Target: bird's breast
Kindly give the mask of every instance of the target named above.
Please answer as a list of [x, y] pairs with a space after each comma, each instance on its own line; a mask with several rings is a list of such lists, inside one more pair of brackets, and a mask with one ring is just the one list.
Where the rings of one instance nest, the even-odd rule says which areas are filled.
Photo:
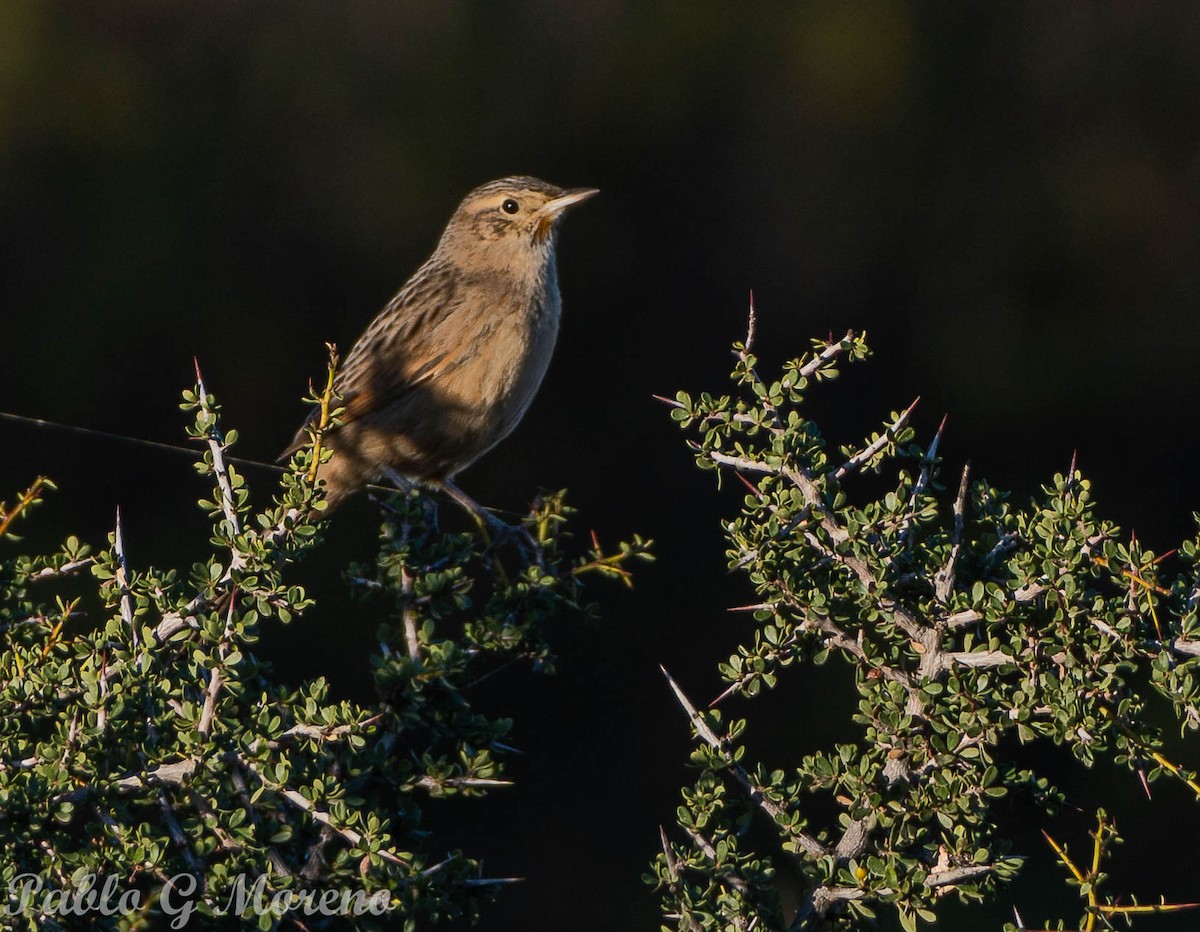
[[561, 311], [561, 301], [555, 276], [551, 273], [543, 287], [532, 292], [495, 281], [475, 296], [475, 303], [483, 311], [470, 317], [461, 336], [459, 362], [441, 387], [493, 442], [508, 434], [516, 425], [536, 394], [550, 362], [557, 336]]

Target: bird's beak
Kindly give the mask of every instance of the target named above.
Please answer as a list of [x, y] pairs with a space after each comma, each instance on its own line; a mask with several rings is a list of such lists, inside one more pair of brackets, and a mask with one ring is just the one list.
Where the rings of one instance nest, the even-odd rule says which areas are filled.
[[573, 188], [565, 191], [559, 196], [548, 201], [540, 207], [538, 212], [547, 218], [554, 218], [568, 207], [588, 199], [599, 193], [599, 189], [591, 188]]

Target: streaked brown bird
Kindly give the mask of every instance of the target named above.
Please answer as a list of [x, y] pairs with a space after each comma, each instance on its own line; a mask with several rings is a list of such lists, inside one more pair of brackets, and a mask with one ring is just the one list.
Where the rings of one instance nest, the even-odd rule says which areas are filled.
[[[368, 326], [347, 355], [335, 383], [345, 409], [341, 423], [326, 436], [333, 457], [319, 469], [330, 510], [365, 485], [381, 477], [444, 487], [457, 499], [477, 508], [453, 483], [454, 476], [507, 436], [524, 416], [546, 372], [556, 340], [561, 310], [555, 252], [557, 222], [566, 208], [599, 193], [591, 188], [564, 189], [531, 177], [508, 177], [485, 184], [468, 193], [451, 217], [434, 252]], [[284, 455], [289, 455], [309, 441], [303, 426]]]

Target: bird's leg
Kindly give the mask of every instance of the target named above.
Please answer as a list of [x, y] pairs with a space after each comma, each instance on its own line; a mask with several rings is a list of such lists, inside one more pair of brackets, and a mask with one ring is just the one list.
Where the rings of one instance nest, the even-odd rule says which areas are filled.
[[417, 484], [413, 481], [403, 476], [394, 469], [385, 465], [380, 472], [400, 491], [406, 494], [417, 488]]
[[496, 535], [497, 541], [501, 542], [512, 539], [516, 542], [526, 560], [537, 553], [537, 546], [527, 528], [522, 525], [511, 525], [502, 520], [479, 504], [452, 481], [448, 479], [439, 481], [438, 485], [453, 500], [474, 516], [486, 535], [489, 530]]
[[[510, 525], [486, 509], [449, 479], [428, 483], [433, 487], [440, 489], [473, 517], [484, 536], [486, 542], [490, 547], [493, 537], [499, 542], [514, 540], [527, 560], [539, 552], [536, 544], [528, 530], [522, 525]], [[389, 466], [382, 470], [385, 477], [403, 492], [419, 487], [418, 483], [403, 476]], [[436, 530], [436, 513], [431, 525]]]
[[487, 510], [449, 479], [437, 483], [438, 487], [446, 493], [449, 497], [472, 515], [482, 528], [489, 528], [496, 532], [501, 539], [507, 537], [513, 529], [505, 522]]

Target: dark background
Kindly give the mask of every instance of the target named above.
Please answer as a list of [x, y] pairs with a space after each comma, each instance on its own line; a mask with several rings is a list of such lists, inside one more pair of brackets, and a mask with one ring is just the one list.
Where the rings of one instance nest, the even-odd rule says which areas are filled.
[[[451, 211], [469, 187], [504, 174], [527, 173], [604, 192], [565, 221], [559, 252], [565, 315], [560, 347], [540, 395], [517, 433], [461, 479], [481, 502], [517, 510], [540, 488], [570, 487], [580, 523], [611, 543], [635, 530], [658, 539], [659, 563], [640, 572], [635, 592], [602, 591], [605, 619], [556, 628], [562, 672], [550, 679], [511, 669], [479, 689], [479, 704], [515, 718], [516, 789], [434, 812], [434, 849], [459, 845], [484, 858], [487, 873], [529, 878], [485, 912], [482, 929], [655, 929], [658, 902], [639, 882], [688, 776], [688, 729], [655, 668], [663, 661], [698, 700], [721, 690], [714, 668], [749, 630], [723, 608], [749, 600], [745, 581], [726, 574], [718, 520], [736, 505], [696, 469], [654, 393], [725, 388], [729, 343], [743, 334], [748, 290], [756, 290], [765, 369], [807, 348], [809, 336], [867, 328], [877, 355], [814, 400], [827, 435], [850, 443], [920, 393], [917, 427], [925, 440], [948, 411], [943, 451], [953, 475], [969, 456], [977, 473], [1027, 498], [1077, 451], [1107, 514], [1162, 552], [1192, 533], [1200, 291], [1200, 5], [1145, 2], [1102, 8], [1076, 3], [867, 5], [622, 2], [74, 4], [0, 3], [0, 409], [169, 442], [183, 439], [177, 392], [191, 384], [193, 354], [243, 440], [237, 453], [270, 460], [293, 435], [307, 378], [321, 374], [326, 339], [345, 347], [430, 250]], [[31, 546], [51, 546], [70, 531], [100, 545], [120, 503], [132, 562], [184, 565], [207, 554], [206, 523], [192, 502], [206, 489], [185, 458], [0, 423], [0, 487], [6, 497], [44, 471], [62, 486], [27, 530]], [[1160, 781], [1148, 803], [1133, 776], [1103, 765], [1088, 773], [1041, 745], [1024, 757], [1052, 769], [1078, 806], [1047, 824], [1014, 806], [1003, 826], [1032, 864], [992, 908], [947, 910], [942, 929], [997, 928], [1016, 902], [1028, 924], [1078, 913], [1037, 829], [1083, 846], [1095, 806], [1114, 809], [1128, 839], [1113, 865], [1114, 889], [1178, 900], [1198, 897], [1190, 855], [1200, 818], [1187, 790]], [[362, 698], [375, 621], [351, 612], [338, 574], [347, 561], [373, 553], [375, 517], [362, 499], [337, 516], [329, 545], [305, 569], [320, 606], [262, 646], [287, 679], [327, 674], [339, 694]], [[751, 715], [754, 749], [776, 767], [835, 740], [853, 740], [845, 665], [799, 671], [779, 694], [731, 709]], [[1146, 919], [1146, 929], [1193, 929], [1194, 917]], [[272, 488], [269, 474], [250, 474], [262, 502]], [[1196, 766], [1194, 740], [1171, 751]]]

